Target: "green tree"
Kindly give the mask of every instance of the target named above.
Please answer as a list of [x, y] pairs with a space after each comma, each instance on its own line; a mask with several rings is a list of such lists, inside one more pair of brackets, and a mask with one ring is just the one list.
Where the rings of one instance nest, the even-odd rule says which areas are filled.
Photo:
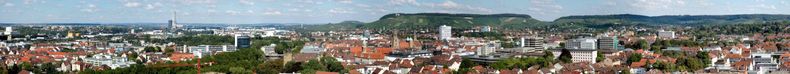
[[475, 62], [470, 60], [471, 59], [465, 58], [464, 58], [461, 63], [460, 69], [461, 68], [471, 68], [475, 66], [480, 65]]
[[302, 69], [309, 69], [321, 71], [326, 71], [327, 69], [325, 65], [321, 64], [318, 60], [313, 59], [311, 60], [310, 60], [307, 62], [301, 65]]
[[343, 70], [345, 70], [345, 69], [340, 62], [335, 59], [336, 58], [330, 57], [322, 57], [321, 59], [321, 63], [327, 67], [326, 69], [331, 72], [339, 72]]
[[567, 49], [563, 49], [562, 48], [561, 53], [558, 59], [561, 61], [559, 62], [567, 63], [571, 63], [572, 61], [572, 56], [569, 50]]
[[606, 57], [602, 54], [604, 53], [598, 52], [597, 53], [596, 58], [596, 62], [599, 62], [604, 60], [605, 58]]
[[633, 62], [637, 62], [641, 60], [643, 56], [642, 54], [634, 53], [632, 53], [632, 54], [628, 56], [628, 58], [626, 62], [629, 64], [631, 64]]

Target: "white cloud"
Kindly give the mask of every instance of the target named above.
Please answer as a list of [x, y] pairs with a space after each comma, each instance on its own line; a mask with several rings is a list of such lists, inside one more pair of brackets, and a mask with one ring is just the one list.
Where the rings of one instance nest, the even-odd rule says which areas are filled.
[[353, 1], [351, 0], [336, 0], [337, 2], [342, 3], [347, 3], [345, 4], [353, 3]]
[[80, 10], [80, 11], [87, 12], [92, 12], [90, 13], [95, 12], [99, 11], [99, 9], [97, 9], [96, 5], [92, 4], [86, 4], [88, 5], [84, 5], [86, 6], [81, 9]]
[[264, 15], [280, 15], [283, 13], [279, 11], [267, 11], [262, 13]]
[[224, 12], [230, 15], [238, 15], [242, 12], [231, 10], [227, 10]]
[[439, 12], [445, 12], [458, 11], [462, 11], [469, 12], [467, 11], [478, 12], [493, 12], [493, 11], [487, 8], [471, 6], [469, 5], [465, 5], [457, 3], [453, 1], [448, 1], [450, 0], [440, 3], [424, 3], [419, 5], [430, 7], [435, 7], [442, 8], [443, 10]]
[[124, 6], [129, 7], [139, 7], [141, 4], [137, 2], [128, 2], [124, 4]]
[[154, 9], [155, 8], [154, 5], [148, 4], [145, 6], [145, 9], [150, 10], [150, 9]]
[[353, 11], [350, 9], [338, 8], [334, 8], [327, 11], [330, 13], [339, 14], [353, 13], [357, 13]]
[[255, 5], [255, 2], [247, 0], [240, 0], [238, 1], [242, 4], [249, 5]]
[[419, 7], [420, 3], [419, 3], [415, 0], [390, 0], [389, 3], [399, 5], [407, 5], [405, 4], [418, 5]]
[[11, 3], [5, 3], [4, 6], [8, 7], [15, 6], [15, 4]]

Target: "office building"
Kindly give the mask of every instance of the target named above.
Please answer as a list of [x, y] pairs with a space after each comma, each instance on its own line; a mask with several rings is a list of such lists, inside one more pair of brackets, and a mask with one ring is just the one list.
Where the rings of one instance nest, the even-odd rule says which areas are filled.
[[11, 35], [13, 31], [12, 27], [5, 27], [4, 34], [7, 35]]
[[617, 37], [600, 37], [598, 40], [598, 45], [599, 49], [619, 49], [618, 44], [619, 46], [619, 41]]
[[574, 39], [566, 41], [565, 45], [565, 49], [585, 49], [594, 50], [598, 47], [595, 46], [597, 46], [596, 41], [597, 43], [597, 39], [591, 38], [576, 38], [578, 39]]
[[249, 36], [245, 35], [236, 35], [234, 39], [236, 41], [234, 42], [236, 47], [239, 48], [246, 48], [250, 47], [251, 42], [249, 41], [251, 41]]
[[524, 49], [524, 50], [520, 52], [526, 52], [534, 50], [543, 50], [544, 48], [544, 39], [540, 37], [532, 36], [528, 36], [520, 38], [520, 47], [523, 47]]
[[451, 39], [452, 35], [452, 30], [451, 32], [452, 27], [451, 26], [443, 25], [439, 27], [439, 33], [440, 31], [439, 35], [439, 39], [443, 40], [447, 40]]

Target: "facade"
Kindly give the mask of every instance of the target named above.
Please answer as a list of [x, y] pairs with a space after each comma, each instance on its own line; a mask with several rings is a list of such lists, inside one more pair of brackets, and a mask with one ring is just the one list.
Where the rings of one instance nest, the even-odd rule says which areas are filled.
[[[596, 63], [596, 59], [597, 53], [598, 51], [594, 49], [567, 49], [570, 51], [572, 58], [571, 60], [575, 63], [580, 62], [585, 62]], [[551, 53], [555, 54], [555, 58], [559, 57], [562, 51], [561, 49], [556, 49], [551, 51], [553, 52]]]
[[198, 46], [189, 46], [185, 49], [188, 49], [188, 53], [192, 53], [199, 58], [203, 58], [201, 57], [205, 55], [210, 55], [217, 52], [230, 52], [235, 51], [237, 50], [235, 46], [227, 45], [200, 45]]
[[250, 43], [251, 45], [250, 41], [251, 41], [249, 36], [243, 35], [236, 35], [234, 40], [236, 41], [234, 42], [236, 47], [239, 48], [246, 48], [250, 47]]
[[565, 49], [583, 49], [587, 50], [592, 49], [592, 50], [597, 49], [597, 43], [596, 45], [597, 39], [591, 38], [576, 38], [578, 39], [573, 39], [566, 42], [565, 45]]
[[658, 35], [660, 38], [673, 39], [675, 38], [675, 32], [673, 31], [669, 31], [659, 30], [658, 33]]
[[477, 49], [475, 53], [478, 55], [490, 55], [490, 54], [495, 52], [497, 48], [498, 49], [499, 48], [499, 44], [495, 43], [490, 43], [486, 44], [478, 49]]
[[545, 44], [544, 41], [544, 39], [540, 37], [530, 36], [526, 36], [528, 37], [522, 37], [520, 40], [520, 47], [524, 47], [524, 49], [520, 52], [527, 52], [533, 50], [541, 50], [545, 49], [543, 45]]
[[83, 61], [90, 64], [94, 66], [102, 66], [104, 65], [108, 66], [112, 69], [128, 67], [132, 64], [135, 64], [135, 62], [131, 61], [127, 61], [127, 58], [123, 57], [113, 57], [112, 55], [108, 55], [100, 54], [99, 55], [95, 55], [89, 58], [85, 58]]
[[451, 38], [452, 36], [452, 30], [451, 32], [452, 27], [450, 26], [443, 25], [439, 27], [439, 39], [443, 40], [447, 40]]
[[490, 32], [492, 30], [490, 26], [482, 26], [480, 30], [482, 32]]
[[599, 48], [597, 49], [600, 49], [613, 50], [620, 49], [619, 45], [619, 41], [617, 37], [602, 37], [598, 39], [598, 46]]
[[7, 35], [11, 35], [13, 31], [12, 27], [5, 27], [4, 34]]

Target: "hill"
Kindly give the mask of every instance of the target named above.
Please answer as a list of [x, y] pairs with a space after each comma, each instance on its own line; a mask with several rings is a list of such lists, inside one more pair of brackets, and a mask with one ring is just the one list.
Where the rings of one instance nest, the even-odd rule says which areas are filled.
[[417, 13], [413, 14], [399, 13], [395, 13], [393, 14], [389, 14], [382, 17], [378, 20], [361, 26], [361, 28], [376, 29], [388, 28], [405, 29], [415, 29], [434, 28], [443, 25], [453, 26], [455, 28], [470, 28], [478, 26], [490, 26], [494, 27], [517, 28], [521, 28], [526, 27], [529, 25], [537, 25], [547, 23], [534, 19], [530, 15], [516, 14], [459, 14], [437, 13]]
[[660, 25], [707, 25], [730, 24], [754, 24], [770, 22], [778, 22], [790, 20], [790, 15], [759, 14], [751, 14], [729, 15], [678, 15], [656, 16], [649, 16], [629, 14], [619, 14], [615, 15], [594, 15], [572, 16], [568, 16], [559, 18], [554, 21], [554, 23], [559, 24], [568, 23], [585, 24], [589, 25], [604, 24], [637, 24]]

